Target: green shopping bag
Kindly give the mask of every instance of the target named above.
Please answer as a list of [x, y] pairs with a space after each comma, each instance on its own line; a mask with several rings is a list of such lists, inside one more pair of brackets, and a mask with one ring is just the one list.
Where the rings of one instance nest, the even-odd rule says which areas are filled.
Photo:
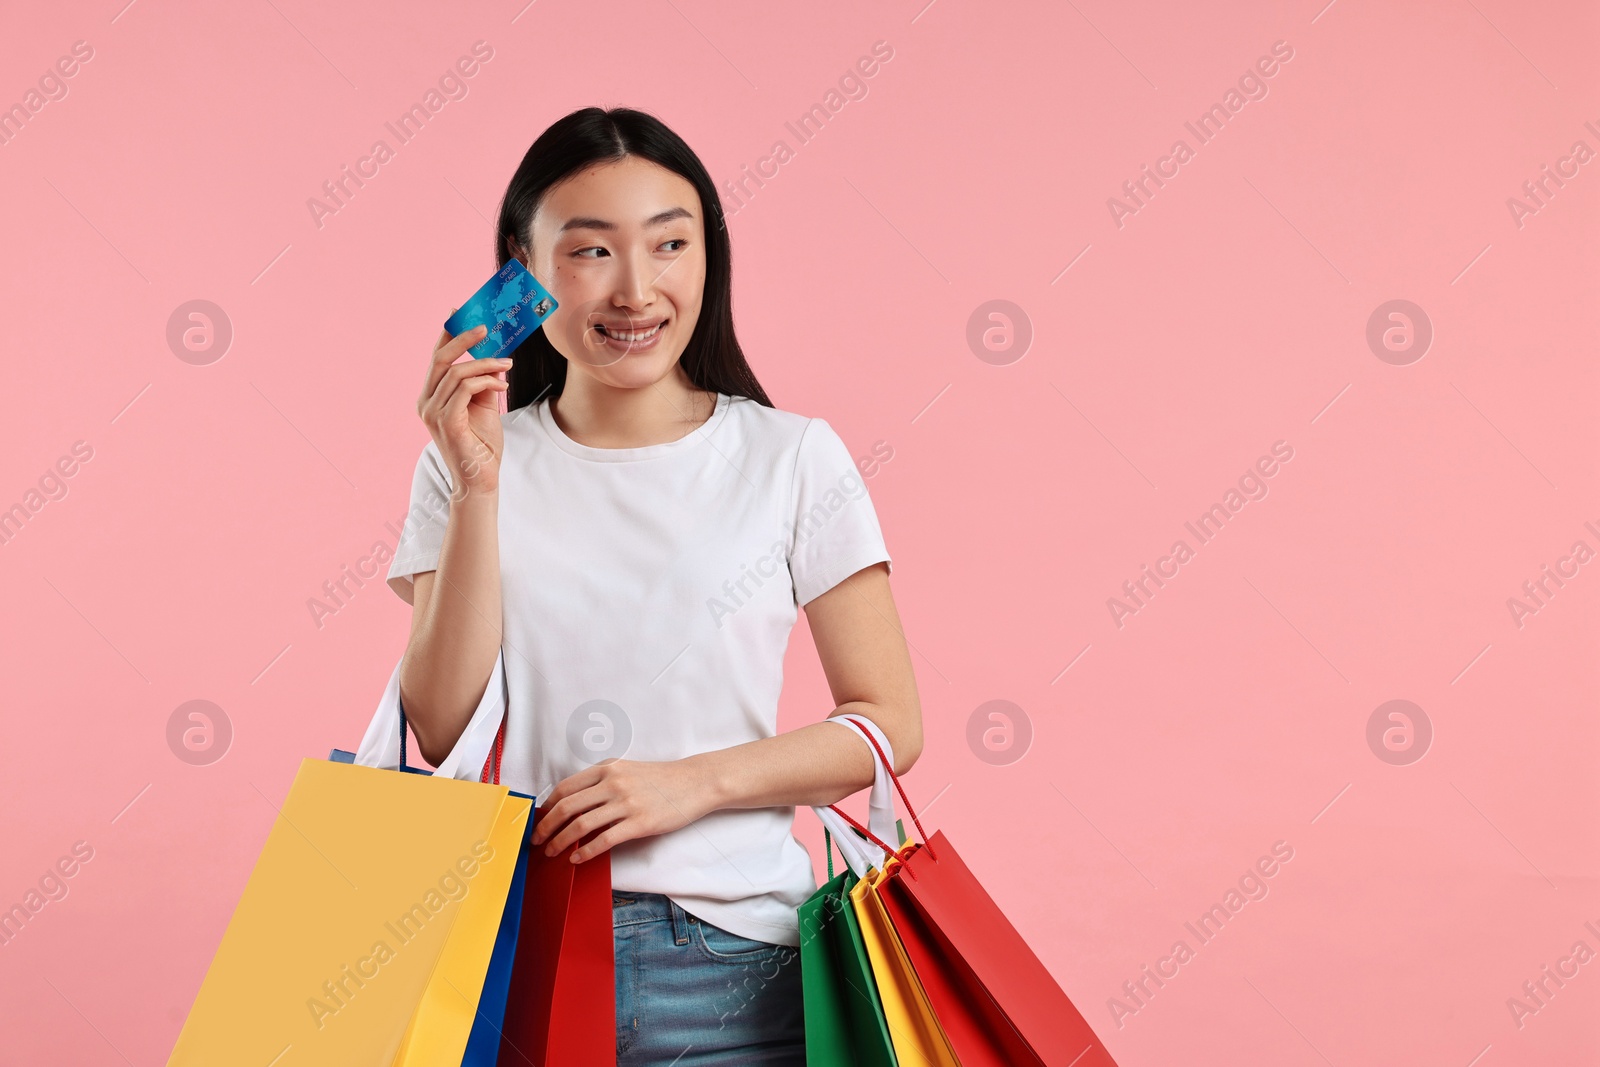
[[834, 877], [831, 835], [824, 829], [830, 879], [800, 906], [801, 957], [807, 1067], [898, 1067], [896, 1057], [856, 915], [848, 894], [858, 879], [848, 868]]

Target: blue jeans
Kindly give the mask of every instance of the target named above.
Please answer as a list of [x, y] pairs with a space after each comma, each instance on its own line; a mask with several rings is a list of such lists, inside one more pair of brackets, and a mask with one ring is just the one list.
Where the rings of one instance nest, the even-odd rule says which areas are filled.
[[613, 897], [618, 1067], [704, 1067], [737, 1064], [753, 1067], [803, 1067], [805, 1062], [802, 990], [799, 949], [740, 937], [693, 916], [665, 895], [615, 890]]

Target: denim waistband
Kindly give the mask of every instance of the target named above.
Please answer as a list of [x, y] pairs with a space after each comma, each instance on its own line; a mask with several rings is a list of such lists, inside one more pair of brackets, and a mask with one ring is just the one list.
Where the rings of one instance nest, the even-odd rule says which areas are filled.
[[698, 919], [688, 913], [678, 904], [663, 894], [617, 890], [612, 890], [613, 928], [657, 922], [670, 922], [675, 943], [682, 945], [688, 943], [690, 926], [699, 923]]

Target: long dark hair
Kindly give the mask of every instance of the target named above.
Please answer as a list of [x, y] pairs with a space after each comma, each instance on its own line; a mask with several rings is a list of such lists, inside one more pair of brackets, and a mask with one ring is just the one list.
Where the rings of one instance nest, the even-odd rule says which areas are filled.
[[[679, 364], [697, 388], [746, 397], [773, 407], [746, 360], [734, 332], [731, 307], [731, 251], [719, 195], [704, 166], [687, 144], [657, 118], [637, 109], [587, 107], [573, 112], [552, 123], [532, 144], [511, 179], [499, 209], [495, 252], [497, 268], [507, 265], [517, 249], [529, 249], [532, 218], [543, 196], [552, 185], [596, 163], [620, 160], [630, 155], [649, 160], [687, 179], [697, 189], [706, 244], [706, 270], [700, 315]], [[515, 350], [515, 362], [508, 374], [507, 411], [562, 394], [567, 374], [567, 360], [554, 348], [543, 330], [537, 330]]]

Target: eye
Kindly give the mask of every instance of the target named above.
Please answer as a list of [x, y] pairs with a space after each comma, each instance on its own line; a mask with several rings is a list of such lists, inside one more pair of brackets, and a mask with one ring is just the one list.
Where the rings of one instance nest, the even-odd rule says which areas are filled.
[[[670, 244], [687, 245], [688, 239], [671, 239], [664, 244]], [[682, 251], [678, 249], [674, 251]]]
[[607, 250], [599, 246], [590, 246], [590, 247], [577, 250], [573, 253], [574, 256], [588, 258], [599, 258], [597, 257], [584, 257], [584, 253], [594, 251], [605, 252], [609, 254]]

